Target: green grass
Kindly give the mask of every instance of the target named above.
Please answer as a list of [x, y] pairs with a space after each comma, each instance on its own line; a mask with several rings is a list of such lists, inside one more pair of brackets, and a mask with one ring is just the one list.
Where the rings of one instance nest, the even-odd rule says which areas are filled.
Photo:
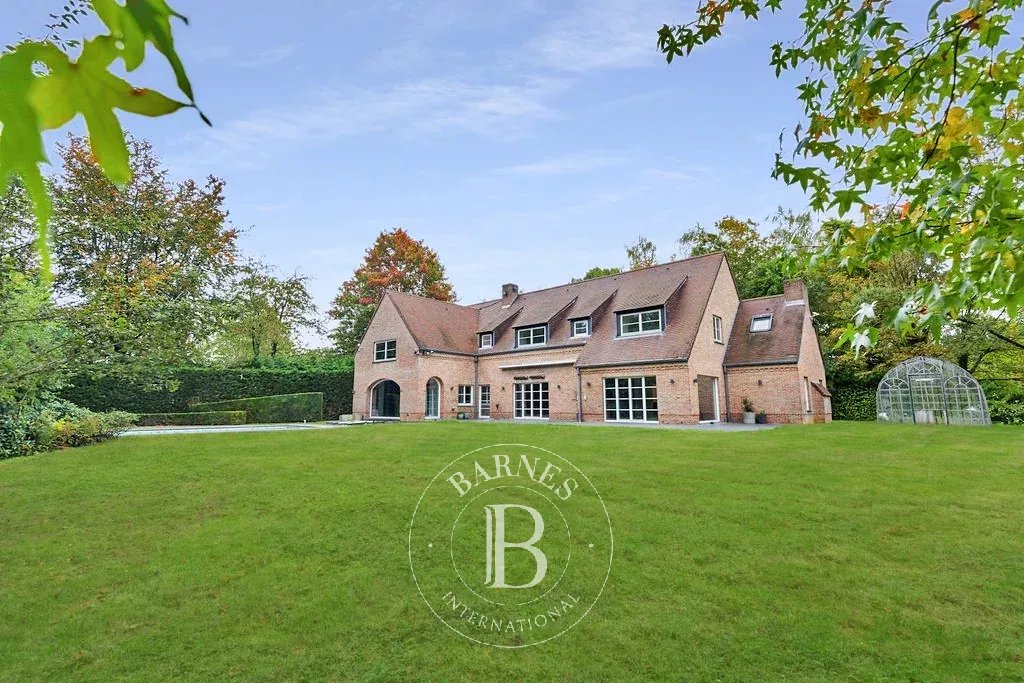
[[[449, 422], [293, 432], [126, 438], [93, 447], [0, 462], [0, 680], [222, 679], [727, 680], [1024, 680], [1024, 428], [922, 428], [847, 423], [736, 433]], [[409, 520], [423, 487], [443, 465], [468, 450], [500, 441], [526, 443], [554, 450], [584, 470], [601, 491], [615, 528], [616, 554], [609, 583], [596, 607], [575, 629], [544, 645], [509, 652], [475, 645], [439, 624], [418, 595], [407, 564], [406, 541]]]

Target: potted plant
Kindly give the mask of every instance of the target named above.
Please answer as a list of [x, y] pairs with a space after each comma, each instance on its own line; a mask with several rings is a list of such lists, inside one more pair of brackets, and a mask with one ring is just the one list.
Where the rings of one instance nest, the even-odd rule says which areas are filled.
[[755, 424], [755, 412], [754, 407], [749, 398], [744, 397], [742, 400], [743, 416], [743, 424]]
[[763, 411], [761, 411], [756, 414], [756, 424], [767, 424], [767, 414]]

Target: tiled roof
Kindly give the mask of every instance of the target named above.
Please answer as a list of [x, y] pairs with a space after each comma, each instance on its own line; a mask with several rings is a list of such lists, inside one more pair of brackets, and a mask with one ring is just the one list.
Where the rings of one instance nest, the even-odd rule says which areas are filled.
[[[724, 253], [715, 253], [642, 269], [520, 294], [506, 306], [498, 299], [467, 306], [446, 303], [411, 295], [388, 292], [420, 348], [477, 354], [477, 332], [495, 331], [495, 348], [481, 353], [499, 353], [513, 349], [515, 327], [552, 323], [547, 348], [585, 343], [577, 361], [580, 366], [667, 360], [685, 360], [689, 354], [713, 286], [724, 261]], [[666, 329], [662, 334], [616, 339], [614, 312], [664, 306]], [[588, 339], [569, 338], [568, 319], [592, 317], [591, 335]]]
[[580, 355], [578, 365], [585, 366], [664, 360], [680, 360], [688, 358], [712, 289], [724, 260], [723, 253], [715, 253], [601, 279], [617, 282], [618, 287], [609, 307], [609, 311], [623, 311], [664, 305], [666, 313], [665, 332], [655, 335], [617, 338], [615, 334], [615, 315], [601, 316], [594, 320], [593, 334]]
[[479, 313], [476, 309], [423, 297], [388, 290], [384, 295], [390, 298], [409, 331], [421, 349], [452, 351], [466, 353], [474, 353], [477, 348], [476, 327]]
[[[784, 294], [741, 301], [728, 345], [725, 361], [726, 366], [755, 365], [769, 363], [796, 363], [799, 357], [805, 312], [805, 303], [790, 302], [787, 306]], [[769, 314], [773, 316], [771, 330], [764, 332], [750, 332], [751, 320], [755, 315]]]

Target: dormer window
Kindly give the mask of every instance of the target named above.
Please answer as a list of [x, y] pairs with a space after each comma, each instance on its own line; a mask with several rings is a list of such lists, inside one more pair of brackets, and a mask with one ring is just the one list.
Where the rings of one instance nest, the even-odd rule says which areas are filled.
[[645, 310], [618, 314], [618, 334], [622, 337], [656, 333], [663, 331], [663, 312], [661, 308], [656, 308]]
[[516, 329], [516, 344], [517, 348], [531, 347], [536, 346], [542, 346], [546, 344], [547, 330], [546, 324], [537, 326]]
[[771, 330], [773, 321], [773, 317], [771, 314], [755, 315], [753, 317], [750, 324], [750, 332], [754, 333], [761, 332], [766, 332]]
[[589, 317], [584, 319], [571, 320], [571, 337], [586, 337], [590, 336], [590, 321]]
[[493, 347], [493, 343], [494, 339], [493, 332], [485, 332], [479, 334], [479, 345], [478, 345], [480, 349], [488, 349]]
[[374, 352], [374, 362], [379, 362], [395, 360], [397, 356], [397, 340], [388, 340], [386, 341], [379, 341], [375, 343]]

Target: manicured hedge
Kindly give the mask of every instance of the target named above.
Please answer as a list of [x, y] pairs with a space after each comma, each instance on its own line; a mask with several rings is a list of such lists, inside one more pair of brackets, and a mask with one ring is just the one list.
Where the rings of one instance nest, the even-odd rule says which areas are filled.
[[832, 389], [832, 401], [833, 419], [840, 420], [874, 421], [877, 419], [876, 392], [875, 388], [853, 387], [840, 387]]
[[352, 412], [353, 371], [344, 367], [297, 367], [281, 366], [231, 369], [195, 367], [170, 368], [156, 376], [150, 374], [131, 377], [112, 376], [96, 377], [78, 376], [60, 392], [63, 397], [79, 405], [95, 410], [121, 409], [139, 413], [177, 413], [189, 411], [194, 404], [259, 396], [313, 392], [323, 393], [323, 413], [315, 419], [336, 419], [339, 415]]
[[242, 410], [224, 410], [220, 411], [186, 412], [182, 413], [152, 413], [140, 415], [137, 425], [144, 426], [230, 425], [246, 424], [246, 412]]
[[323, 394], [318, 392], [254, 397], [225, 401], [195, 404], [191, 408], [196, 411], [245, 411], [247, 423], [270, 423], [319, 421], [323, 413]]

